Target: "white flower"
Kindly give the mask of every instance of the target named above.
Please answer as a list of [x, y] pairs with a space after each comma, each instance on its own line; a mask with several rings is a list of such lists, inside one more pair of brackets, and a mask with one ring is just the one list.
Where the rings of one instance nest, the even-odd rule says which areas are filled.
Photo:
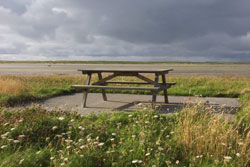
[[236, 153], [236, 156], [239, 157], [240, 157], [240, 153]]
[[5, 123], [4, 126], [10, 125], [9, 124], [9, 123]]
[[81, 155], [79, 156], [83, 158], [84, 156], [85, 155]]
[[173, 130], [172, 132], [171, 130], [170, 134], [174, 134]]
[[13, 131], [16, 129], [14, 128], [9, 129], [12, 131]]
[[59, 164], [62, 166], [63, 166], [66, 164], [64, 163]]
[[79, 139], [78, 142], [82, 142], [83, 140], [84, 139]]
[[150, 154], [151, 153], [146, 153], [145, 156], [149, 156]]
[[26, 136], [24, 135], [19, 135], [18, 138], [24, 138]]
[[72, 147], [70, 146], [65, 147], [68, 149], [69, 149]]
[[138, 163], [142, 163], [144, 161], [140, 160], [139, 159]]
[[112, 133], [113, 136], [117, 135], [115, 134], [117, 133]]
[[132, 135], [132, 138], [135, 138], [136, 136], [137, 135]]
[[127, 116], [132, 117], [131, 113], [130, 115]]
[[67, 162], [68, 160], [68, 158], [64, 158], [64, 162]]
[[113, 141], [116, 139], [112, 138], [109, 140]]
[[53, 160], [54, 158], [55, 157], [50, 157], [50, 160]]
[[158, 118], [158, 115], [154, 115], [154, 118]]
[[25, 159], [21, 159], [19, 162], [19, 164], [22, 164], [24, 160]]
[[178, 161], [177, 159], [176, 164], [179, 164], [179, 160]]
[[103, 146], [105, 144], [103, 143], [99, 143], [98, 146]]
[[228, 156], [224, 156], [224, 159], [225, 161], [229, 161], [233, 158], [229, 156]]
[[58, 127], [57, 126], [53, 126], [52, 129], [53, 131], [57, 129]]
[[17, 140], [12, 141], [15, 143], [21, 143], [19, 142], [21, 141]]
[[63, 117], [59, 117], [58, 120], [62, 121], [62, 120], [66, 119]]
[[6, 145], [2, 145], [1, 148], [2, 149], [6, 148], [8, 146]]
[[42, 151], [37, 151], [36, 154], [40, 154], [41, 152]]
[[85, 145], [81, 145], [83, 146], [80, 146], [80, 150], [81, 149], [85, 148]]
[[133, 160], [132, 163], [134, 164], [138, 162], [138, 160]]

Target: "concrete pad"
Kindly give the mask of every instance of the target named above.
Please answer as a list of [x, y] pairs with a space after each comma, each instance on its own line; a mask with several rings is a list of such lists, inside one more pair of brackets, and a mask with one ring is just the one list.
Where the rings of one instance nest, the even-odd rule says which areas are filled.
[[[87, 107], [82, 109], [82, 93], [75, 93], [77, 94], [56, 97], [46, 100], [40, 103], [44, 108], [51, 110], [74, 111], [79, 113], [85, 115], [92, 113], [97, 114], [101, 112], [125, 111], [130, 112], [135, 110], [146, 109], [151, 108], [151, 103], [152, 95], [144, 95], [122, 94], [107, 94], [108, 101], [103, 101], [101, 93], [89, 93], [87, 100]], [[206, 105], [212, 106], [217, 111], [227, 111], [227, 113], [234, 114], [236, 110], [240, 107], [239, 101], [235, 98], [224, 98], [198, 97], [176, 96], [169, 96], [169, 104], [164, 104], [164, 96], [157, 96], [157, 110], [161, 113], [169, 113], [178, 112], [183, 106], [192, 104], [203, 103]]]

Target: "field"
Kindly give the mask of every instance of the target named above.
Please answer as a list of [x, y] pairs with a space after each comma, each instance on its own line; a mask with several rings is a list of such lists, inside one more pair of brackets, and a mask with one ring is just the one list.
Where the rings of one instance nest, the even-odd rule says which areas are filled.
[[[59, 95], [72, 93], [76, 90], [70, 89], [69, 85], [82, 83], [84, 79], [79, 75], [0, 75], [0, 102], [1, 106], [0, 119], [0, 166], [86, 166], [192, 166], [240, 166], [244, 167], [250, 166], [250, 78], [246, 76], [225, 75], [221, 76], [193, 76], [171, 75], [167, 80], [177, 82], [177, 85], [169, 90], [169, 95], [181, 95], [221, 97], [239, 97], [241, 104], [241, 109], [237, 112], [235, 120], [228, 121], [219, 114], [213, 115], [213, 107], [208, 107], [203, 104], [198, 104], [194, 106], [188, 106], [178, 113], [170, 116], [160, 115], [156, 112], [149, 109], [127, 113], [102, 114], [97, 116], [93, 115], [82, 117], [74, 113], [65, 113], [58, 111], [46, 111], [38, 106], [12, 111], [6, 107], [47, 98]], [[150, 92], [140, 91], [121, 92], [122, 93], [148, 94]]]

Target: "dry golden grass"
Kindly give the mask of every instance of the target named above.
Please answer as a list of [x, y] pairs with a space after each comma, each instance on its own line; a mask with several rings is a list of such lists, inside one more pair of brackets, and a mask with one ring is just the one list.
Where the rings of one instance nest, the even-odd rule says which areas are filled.
[[0, 77], [0, 93], [3, 94], [18, 94], [23, 92], [27, 90], [26, 89], [23, 82], [22, 82], [18, 80], [8, 78], [4, 78]]
[[250, 135], [249, 126], [245, 129], [243, 134], [239, 132], [239, 126], [229, 122], [229, 121], [224, 118], [223, 114], [214, 114], [208, 111], [213, 111], [213, 108], [207, 107], [196, 106], [189, 108], [184, 108], [182, 112], [183, 116], [179, 117], [177, 128], [178, 140], [179, 144], [183, 145], [185, 150], [186, 156], [191, 156], [198, 161], [203, 159], [200, 157], [211, 157], [211, 159], [217, 158], [218, 162], [225, 161], [233, 157], [237, 157], [236, 166], [246, 166], [250, 161]]

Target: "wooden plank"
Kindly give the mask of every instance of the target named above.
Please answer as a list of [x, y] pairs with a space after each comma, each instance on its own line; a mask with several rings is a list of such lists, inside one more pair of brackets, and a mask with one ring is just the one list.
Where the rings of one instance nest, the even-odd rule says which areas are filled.
[[[155, 91], [152, 96], [152, 108], [156, 107], [155, 106], [157, 94]], [[155, 76], [154, 87], [158, 87], [159, 86], [158, 82], [159, 78], [159, 76], [156, 72]]]
[[[83, 93], [83, 100], [82, 105], [84, 109], [86, 107], [86, 103], [87, 99], [88, 91], [86, 88]], [[85, 84], [88, 85], [90, 84], [91, 76], [91, 74], [88, 74], [87, 79]]]
[[80, 69], [77, 71], [83, 71], [81, 72], [85, 74], [90, 73], [96, 73], [100, 72], [111, 73], [118, 72], [125, 73], [130, 72], [145, 73], [166, 73], [170, 71], [173, 71], [173, 69], [157, 69], [151, 70], [145, 69], [147, 70], [139, 69]]
[[154, 81], [142, 75], [138, 74], [137, 73], [136, 77], [147, 82], [148, 83], [154, 85]]
[[[162, 90], [164, 91], [164, 99], [165, 103], [168, 103], [168, 98], [167, 89]], [[160, 75], [162, 76], [162, 79], [163, 85], [166, 85], [166, 81], [165, 74]]]
[[104, 83], [111, 84], [149, 84], [151, 83], [145, 82], [141, 82], [127, 81], [109, 81]]
[[111, 86], [107, 86], [91, 85], [72, 85], [71, 88], [81, 89], [85, 90], [86, 89], [113, 89], [128, 90], [142, 90], [157, 91], [161, 89], [160, 87], [125, 87]]
[[[107, 97], [104, 89], [102, 89], [102, 94], [104, 102], [105, 101], [107, 101]], [[98, 76], [99, 80], [102, 80], [102, 74], [100, 73], [98, 73]]]
[[111, 74], [113, 75], [110, 75], [104, 78], [103, 79], [96, 82], [91, 85], [100, 85], [105, 84], [105, 82], [118, 76], [114, 75], [116, 74]]

